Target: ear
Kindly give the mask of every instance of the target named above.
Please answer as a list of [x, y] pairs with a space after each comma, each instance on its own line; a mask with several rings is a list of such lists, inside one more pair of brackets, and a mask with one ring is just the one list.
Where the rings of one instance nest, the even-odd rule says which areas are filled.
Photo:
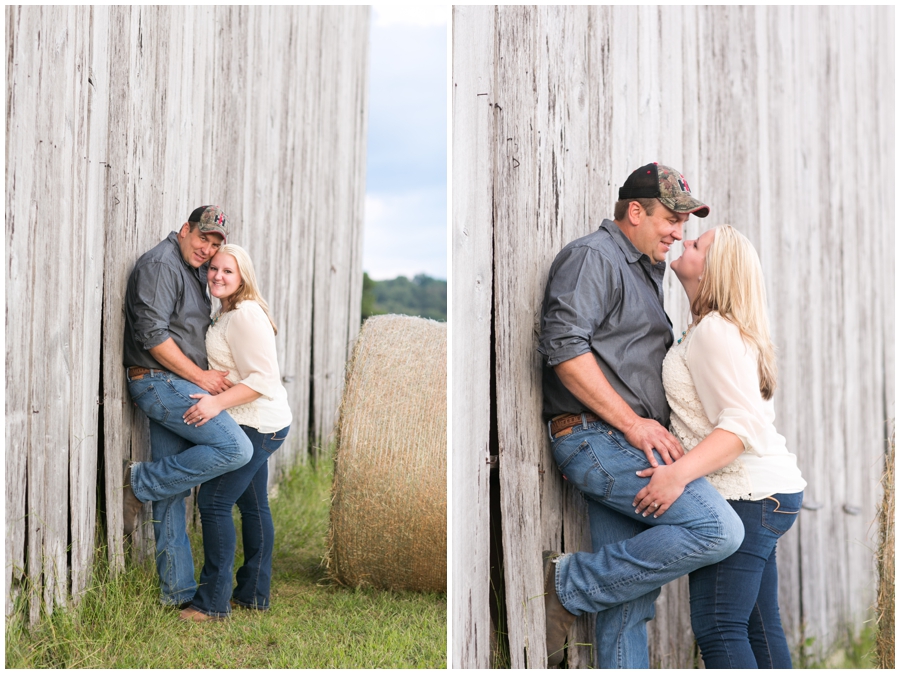
[[185, 222], [182, 227], [178, 234], [178, 238], [183, 240], [186, 237], [190, 230], [190, 224], [187, 222]]
[[644, 213], [644, 209], [638, 201], [631, 201], [628, 205], [626, 213], [626, 219], [628, 223], [634, 226], [639, 226]]

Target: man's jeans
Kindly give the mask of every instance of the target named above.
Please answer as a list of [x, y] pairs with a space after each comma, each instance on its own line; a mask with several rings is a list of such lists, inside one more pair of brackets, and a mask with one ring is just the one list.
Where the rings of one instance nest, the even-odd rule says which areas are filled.
[[743, 538], [743, 525], [730, 506], [704, 478], [691, 482], [669, 510], [658, 518], [637, 515], [632, 504], [636, 495], [650, 480], [635, 473], [650, 466], [644, 452], [630, 445], [621, 432], [601, 421], [576, 425], [570, 434], [553, 439], [552, 446], [554, 457], [564, 477], [582, 492], [588, 503], [594, 553], [580, 552], [562, 555], [557, 561], [556, 588], [562, 605], [573, 614], [597, 613], [598, 666], [604, 668], [648, 668], [646, 624], [654, 615], [654, 602], [661, 586], [700, 567], [718, 562], [737, 550]]
[[190, 545], [186, 531], [185, 499], [190, 493], [190, 489], [212, 478], [240, 467], [250, 460], [253, 450], [251, 442], [226, 411], [199, 427], [185, 424], [181, 415], [198, 401], [189, 397], [193, 393], [208, 393], [194, 384], [166, 371], [152, 370], [150, 374], [127, 382], [132, 401], [149, 417], [152, 462], [139, 462], [132, 465], [131, 485], [136, 497], [143, 502], [152, 501], [157, 560], [163, 603], [176, 605], [189, 601], [195, 593], [196, 585]]
[[[226, 617], [231, 611], [229, 600], [248, 608], [267, 610], [269, 606], [275, 531], [267, 496], [268, 460], [283, 443], [289, 431], [289, 426], [274, 433], [262, 433], [248, 426], [241, 426], [254, 446], [253, 457], [245, 466], [204, 483], [198, 493], [198, 505], [201, 516], [205, 559], [197, 592], [191, 605], [203, 613], [218, 617]], [[232, 592], [232, 576], [236, 547], [236, 535], [232, 512], [235, 503], [241, 512], [244, 563], [237, 573], [237, 584]]]
[[792, 665], [790, 652], [782, 627], [778, 605], [778, 575], [776, 561], [777, 541], [795, 522], [802, 504], [803, 492], [789, 494], [776, 494], [757, 501], [728, 501], [744, 523], [745, 537], [737, 552], [719, 563], [696, 570], [690, 574], [691, 622], [706, 669], [790, 669]]

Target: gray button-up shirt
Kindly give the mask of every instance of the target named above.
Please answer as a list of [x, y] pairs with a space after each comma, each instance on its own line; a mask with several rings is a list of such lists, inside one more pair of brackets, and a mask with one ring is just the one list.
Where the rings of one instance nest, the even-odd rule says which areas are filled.
[[196, 270], [184, 261], [176, 234], [173, 230], [166, 239], [140, 257], [130, 275], [125, 296], [124, 365], [164, 369], [151, 355], [148, 350], [159, 345], [171, 337], [184, 354], [201, 369], [208, 369], [205, 340], [210, 323], [211, 304], [207, 291], [206, 279], [208, 262]]
[[597, 231], [570, 243], [558, 254], [551, 268], [543, 302], [539, 351], [545, 356], [543, 375], [544, 419], [563, 414], [590, 411], [566, 389], [554, 371], [553, 366], [591, 351], [612, 387], [639, 416], [656, 420], [667, 428], [670, 413], [662, 382], [662, 361], [674, 340], [670, 322], [664, 310], [662, 282], [666, 263], [653, 264], [648, 256], [639, 252], [613, 221], [604, 220]]

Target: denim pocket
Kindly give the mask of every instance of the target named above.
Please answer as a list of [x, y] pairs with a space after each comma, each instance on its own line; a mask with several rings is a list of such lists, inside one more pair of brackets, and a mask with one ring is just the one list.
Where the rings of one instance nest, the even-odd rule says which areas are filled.
[[290, 426], [288, 426], [276, 432], [266, 434], [262, 444], [262, 449], [270, 454], [274, 453], [284, 442], [289, 432]]
[[608, 499], [612, 491], [614, 480], [610, 474], [603, 468], [589, 440], [584, 439], [571, 451], [567, 451], [579, 438], [570, 436], [559, 443], [554, 443], [553, 452], [560, 470], [565, 478], [585, 494], [599, 501]]
[[169, 414], [168, 410], [162, 403], [151, 378], [150, 382], [141, 380], [129, 382], [128, 387], [133, 403], [146, 414], [148, 418], [161, 424], [165, 422]]
[[786, 533], [794, 523], [799, 513], [802, 500], [802, 492], [795, 494], [776, 494], [762, 499], [762, 526], [779, 535]]

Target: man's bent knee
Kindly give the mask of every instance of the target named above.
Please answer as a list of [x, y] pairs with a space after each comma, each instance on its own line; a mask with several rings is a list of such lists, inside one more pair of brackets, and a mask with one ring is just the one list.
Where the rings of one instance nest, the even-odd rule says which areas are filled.
[[739, 517], [729, 505], [728, 510], [721, 513], [721, 531], [714, 545], [709, 552], [710, 561], [708, 563], [713, 564], [723, 560], [735, 553], [739, 549], [744, 537], [744, 525]]
[[230, 446], [226, 448], [222, 448], [226, 458], [226, 463], [229, 472], [242, 467], [250, 461], [253, 455], [253, 444], [242, 431], [235, 436], [235, 442]]

